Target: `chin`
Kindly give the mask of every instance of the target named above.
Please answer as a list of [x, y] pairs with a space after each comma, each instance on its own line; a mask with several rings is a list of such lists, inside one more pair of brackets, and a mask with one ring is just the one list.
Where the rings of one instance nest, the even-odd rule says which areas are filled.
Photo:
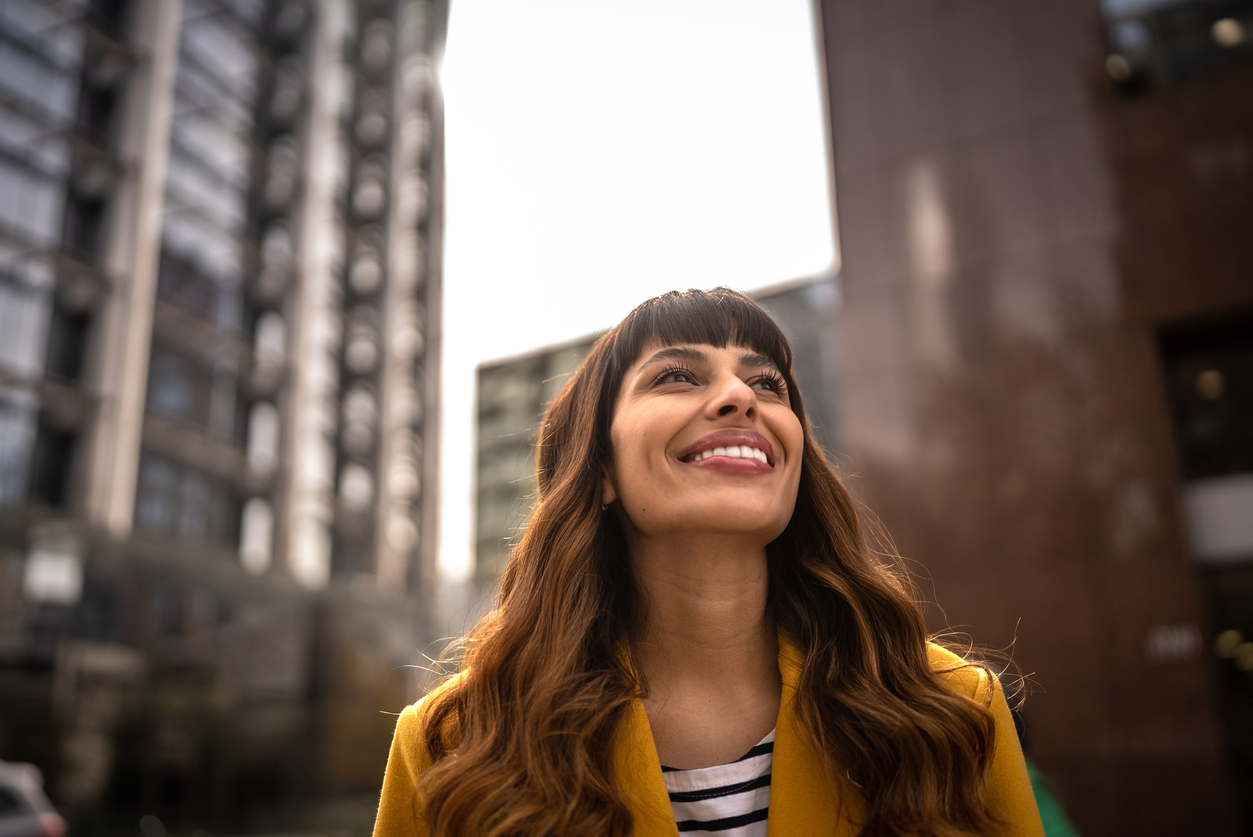
[[705, 525], [699, 528], [711, 532], [723, 532], [727, 534], [755, 535], [765, 543], [775, 540], [786, 528], [791, 518], [791, 510], [784, 516], [776, 509], [764, 510], [758, 507], [740, 505], [733, 503], [724, 503], [700, 516], [705, 521]]

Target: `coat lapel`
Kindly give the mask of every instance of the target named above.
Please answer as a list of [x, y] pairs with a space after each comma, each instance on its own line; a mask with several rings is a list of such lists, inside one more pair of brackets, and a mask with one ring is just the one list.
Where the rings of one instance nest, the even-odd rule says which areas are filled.
[[800, 719], [795, 711], [796, 692], [801, 673], [802, 659], [798, 649], [780, 632], [779, 639], [779, 665], [783, 686], [775, 737], [768, 830], [769, 837], [796, 837], [804, 835], [854, 835], [858, 832], [852, 822], [860, 820], [860, 804], [854, 791], [843, 782], [833, 783], [829, 780], [822, 759], [810, 744]]
[[[852, 824], [860, 819], [860, 802], [852, 788], [839, 781], [839, 789], [846, 791], [841, 799], [834, 784], [828, 779], [821, 759], [809, 744], [803, 727], [794, 710], [802, 663], [800, 653], [785, 636], [779, 634], [779, 668], [783, 685], [775, 736], [768, 829], [769, 837], [804, 837], [808, 835], [852, 837], [858, 829]], [[635, 837], [677, 837], [678, 832], [643, 703], [636, 698], [629, 706], [623, 729], [617, 740], [615, 754], [615, 768], [619, 783], [635, 816]]]
[[634, 815], [634, 837], [677, 837], [678, 831], [664, 782], [657, 752], [642, 702], [637, 697], [629, 705], [623, 728], [617, 738], [615, 750], [615, 772], [627, 803]]

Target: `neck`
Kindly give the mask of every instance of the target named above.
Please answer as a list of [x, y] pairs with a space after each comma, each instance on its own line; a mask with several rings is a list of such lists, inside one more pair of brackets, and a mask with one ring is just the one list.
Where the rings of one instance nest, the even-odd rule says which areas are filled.
[[645, 625], [633, 642], [633, 659], [647, 686], [642, 701], [660, 760], [671, 767], [686, 768], [723, 764], [738, 758], [775, 726], [783, 688], [777, 661], [777, 636], [767, 610], [768, 574], [764, 545], [736, 538], [705, 535], [661, 540], [629, 538], [631, 568], [644, 600]]
[[637, 664], [650, 685], [650, 692], [667, 691], [679, 683], [696, 680], [706, 683], [722, 682], [741, 688], [756, 682], [777, 680], [777, 642], [773, 621], [767, 614], [768, 571], [764, 547], [735, 540], [704, 537], [631, 543], [631, 565], [645, 603], [646, 625], [633, 646]]

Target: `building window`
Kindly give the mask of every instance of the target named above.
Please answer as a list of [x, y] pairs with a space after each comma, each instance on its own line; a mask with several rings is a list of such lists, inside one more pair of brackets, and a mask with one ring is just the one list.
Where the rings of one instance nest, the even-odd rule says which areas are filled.
[[84, 374], [92, 321], [90, 312], [70, 310], [59, 304], [53, 306], [49, 327], [46, 367], [49, 376], [71, 381], [80, 379]]
[[[33, 107], [44, 115], [63, 122], [71, 121], [74, 110], [76, 86], [68, 67], [64, 69], [49, 61], [50, 57], [65, 59], [78, 58], [68, 53], [81, 53], [81, 47], [75, 44], [57, 44], [36, 36], [31, 43], [22, 44], [11, 40], [0, 43], [0, 83], [18, 99]], [[6, 22], [9, 26], [16, 22], [10, 13]], [[44, 28], [67, 30], [54, 24]]]
[[31, 449], [35, 442], [37, 423], [37, 406], [30, 394], [0, 389], [0, 506], [19, 505], [25, 500], [27, 473]]
[[155, 457], [145, 457], [140, 469], [135, 512], [137, 527], [151, 531], [164, 533], [172, 530], [175, 514], [178, 474], [171, 462]]
[[196, 314], [207, 320], [212, 318], [218, 304], [218, 287], [214, 282], [200, 274], [192, 265], [163, 249], [161, 255], [157, 290], [159, 298], [173, 303], [186, 310]]
[[135, 526], [145, 531], [192, 543], [215, 544], [234, 547], [237, 537], [240, 504], [235, 492], [227, 483], [209, 474], [146, 451], [142, 455], [136, 496]]
[[149, 369], [148, 409], [154, 413], [191, 422], [201, 427], [208, 427], [210, 415], [214, 380], [212, 371], [196, 359], [154, 341]]
[[71, 492], [70, 488], [75, 450], [75, 434], [53, 426], [42, 420], [39, 425], [32, 458], [30, 478], [30, 500], [35, 503], [43, 504], [56, 508], [64, 508], [69, 504]]
[[81, 131], [103, 146], [109, 147], [112, 143], [118, 110], [117, 106], [119, 97], [117, 88], [111, 87], [98, 87], [85, 84], [80, 93], [78, 108], [78, 121]]
[[93, 264], [102, 257], [104, 249], [104, 231], [106, 215], [106, 202], [100, 198], [76, 196], [66, 202], [65, 217], [64, 244], [71, 254]]
[[0, 369], [24, 377], [38, 377], [41, 371], [40, 347], [44, 345], [48, 316], [48, 294], [0, 276]]
[[[0, 204], [0, 224], [36, 247], [49, 248], [55, 246], [62, 213], [63, 200], [62, 183], [34, 168], [15, 164], [0, 155], [0, 192], [5, 198]], [[75, 215], [74, 222], [80, 226], [73, 228], [76, 236], [90, 235], [90, 230], [83, 231], [82, 221], [91, 221]]]
[[1112, 81], [1125, 92], [1134, 92], [1147, 87], [1167, 85], [1237, 62], [1253, 59], [1253, 41], [1247, 2], [1207, 2], [1203, 0], [1101, 0], [1100, 6], [1105, 22], [1109, 52], [1104, 66]]

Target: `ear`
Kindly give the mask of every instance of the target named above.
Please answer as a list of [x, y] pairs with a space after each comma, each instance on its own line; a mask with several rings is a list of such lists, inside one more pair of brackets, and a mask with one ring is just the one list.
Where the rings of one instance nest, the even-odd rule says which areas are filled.
[[607, 469], [602, 475], [601, 486], [602, 493], [601, 504], [606, 505], [612, 504], [617, 498], [617, 494], [613, 482], [613, 477]]

